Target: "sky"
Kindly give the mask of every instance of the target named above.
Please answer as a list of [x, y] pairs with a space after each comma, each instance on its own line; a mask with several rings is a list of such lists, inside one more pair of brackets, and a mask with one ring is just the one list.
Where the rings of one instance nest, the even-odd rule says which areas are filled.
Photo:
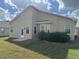
[[[79, 0], [0, 0], [0, 9], [4, 11], [1, 13], [0, 14], [0, 20], [10, 20], [16, 16], [18, 14], [16, 13], [22, 12], [20, 11], [24, 9], [29, 5], [33, 5], [42, 10], [57, 14], [68, 17], [75, 18], [79, 19]], [[3, 16], [4, 14], [4, 18]]]

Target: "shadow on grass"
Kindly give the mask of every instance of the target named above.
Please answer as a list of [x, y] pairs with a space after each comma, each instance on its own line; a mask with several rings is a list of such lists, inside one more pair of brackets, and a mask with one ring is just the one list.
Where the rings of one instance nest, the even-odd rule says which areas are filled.
[[68, 56], [68, 50], [71, 49], [79, 49], [79, 40], [76, 40], [75, 42], [61, 43], [50, 42], [37, 40], [28, 40], [19, 42], [15, 42], [10, 40], [7, 40], [8, 42], [13, 43], [27, 49], [29, 49], [36, 52], [44, 55], [47, 56], [52, 59], [69, 59], [67, 58]]

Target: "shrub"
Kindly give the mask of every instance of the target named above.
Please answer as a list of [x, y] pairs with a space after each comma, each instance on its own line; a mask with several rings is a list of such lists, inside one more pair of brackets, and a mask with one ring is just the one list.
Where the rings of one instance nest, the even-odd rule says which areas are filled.
[[38, 38], [41, 40], [46, 40], [47, 38], [47, 33], [43, 31], [42, 31], [38, 33]]
[[68, 33], [62, 32], [57, 32], [49, 33], [45, 32], [41, 32], [38, 34], [38, 38], [41, 40], [45, 40], [53, 42], [68, 42], [70, 40], [70, 36], [68, 35], [66, 34]]
[[63, 32], [53, 32], [55, 33], [50, 33], [48, 41], [59, 42], [68, 42], [70, 38], [68, 34], [67, 36], [67, 33]]

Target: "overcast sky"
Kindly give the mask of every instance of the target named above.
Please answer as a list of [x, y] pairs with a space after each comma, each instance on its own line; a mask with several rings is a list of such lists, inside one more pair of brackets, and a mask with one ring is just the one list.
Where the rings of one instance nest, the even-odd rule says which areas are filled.
[[[27, 7], [27, 5], [31, 5], [30, 4], [35, 6], [40, 9], [46, 11], [53, 13], [59, 14], [63, 16], [74, 18], [77, 18], [79, 21], [79, 0], [0, 0], [0, 9], [3, 10], [3, 13], [0, 13], [0, 21], [7, 20], [13, 20], [11, 19], [15, 17], [17, 12], [22, 10], [23, 9]], [[79, 22], [78, 20], [77, 26], [79, 26]]]
[[[75, 8], [73, 9], [78, 8], [79, 8], [79, 0], [62, 0], [63, 2], [65, 5], [65, 7], [71, 8]], [[12, 0], [14, 3], [20, 7], [24, 7], [26, 4], [27, 3], [31, 0]], [[49, 1], [53, 1], [55, 0], [51, 0]], [[62, 1], [60, 0], [58, 0], [60, 1]]]
[[28, 5], [32, 4], [36, 6], [37, 8], [42, 9], [46, 11], [46, 10], [52, 13], [55, 13], [67, 16], [73, 16], [74, 18], [74, 14], [76, 16], [77, 15], [78, 17], [79, 13], [79, 0], [0, 0], [0, 8], [2, 8], [6, 11], [12, 14], [17, 12], [19, 8], [20, 9], [23, 9]]

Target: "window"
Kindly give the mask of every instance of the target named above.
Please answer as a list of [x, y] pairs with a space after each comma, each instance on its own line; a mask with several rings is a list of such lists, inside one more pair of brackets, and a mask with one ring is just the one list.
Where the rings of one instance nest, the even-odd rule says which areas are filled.
[[52, 25], [48, 24], [41, 24], [40, 29], [40, 31], [50, 32], [50, 26]]
[[11, 32], [13, 32], [13, 29], [11, 29]]
[[29, 34], [29, 27], [27, 27], [26, 30], [26, 34]]
[[34, 34], [36, 34], [36, 27], [34, 27]]
[[23, 28], [21, 31], [21, 35], [23, 35]]
[[70, 25], [66, 24], [68, 25], [65, 25], [65, 32], [70, 33]]

